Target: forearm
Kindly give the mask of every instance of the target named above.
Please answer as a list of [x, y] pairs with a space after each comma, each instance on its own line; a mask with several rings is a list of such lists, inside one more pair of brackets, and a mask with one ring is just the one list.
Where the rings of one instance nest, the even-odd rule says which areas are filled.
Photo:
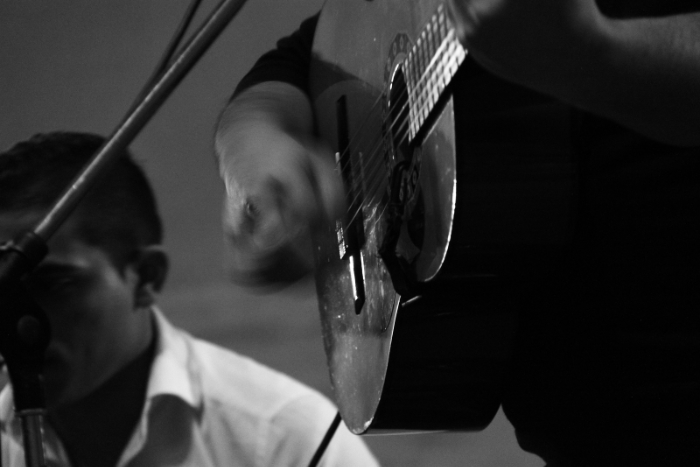
[[602, 13], [594, 0], [453, 0], [458, 31], [473, 58], [495, 74], [631, 128], [651, 138], [672, 144], [689, 145], [700, 144], [700, 132], [697, 128], [700, 116], [700, 12], [671, 16], [610, 18]]
[[600, 41], [591, 47], [589, 57], [583, 60], [579, 71], [571, 70], [571, 86], [563, 84], [558, 91], [562, 99], [591, 112], [612, 119], [649, 137], [670, 144], [687, 146], [700, 144], [700, 14], [647, 19], [603, 20], [600, 26]]

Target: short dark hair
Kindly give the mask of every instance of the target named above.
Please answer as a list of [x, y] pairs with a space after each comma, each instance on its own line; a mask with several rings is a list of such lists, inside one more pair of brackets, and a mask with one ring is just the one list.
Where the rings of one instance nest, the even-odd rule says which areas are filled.
[[[78, 220], [78, 235], [87, 243], [104, 249], [117, 267], [121, 270], [134, 259], [133, 255], [143, 246], [162, 243], [162, 225], [157, 210], [154, 194], [144, 173], [127, 149], [108, 169], [88, 192], [73, 214]], [[53, 132], [44, 134], [38, 134], [25, 141], [19, 142], [0, 155], [0, 212], [24, 212], [32, 210], [48, 210], [106, 141], [104, 137], [93, 134], [72, 132]]]

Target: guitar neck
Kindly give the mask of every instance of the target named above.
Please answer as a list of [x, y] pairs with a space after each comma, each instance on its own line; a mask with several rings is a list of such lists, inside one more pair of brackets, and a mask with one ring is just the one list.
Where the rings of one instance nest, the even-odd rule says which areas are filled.
[[438, 101], [440, 96], [451, 80], [466, 57], [467, 53], [457, 38], [456, 32], [448, 21], [444, 5], [440, 4], [436, 12], [425, 26], [402, 66], [402, 70], [405, 77], [409, 93], [410, 120], [409, 133], [409, 140], [413, 140]]

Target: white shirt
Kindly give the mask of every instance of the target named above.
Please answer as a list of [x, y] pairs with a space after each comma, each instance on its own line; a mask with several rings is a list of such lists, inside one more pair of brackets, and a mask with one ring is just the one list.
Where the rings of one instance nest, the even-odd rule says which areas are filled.
[[[154, 310], [158, 342], [147, 391], [147, 398], [141, 418], [116, 467], [196, 466], [247, 467], [306, 467], [337, 411], [324, 396], [295, 380], [250, 359], [194, 337], [170, 324], [159, 311]], [[378, 464], [359, 437], [352, 435], [342, 422], [319, 464], [325, 467], [372, 467]], [[0, 394], [0, 427], [2, 431], [2, 467], [18, 467], [25, 465], [19, 420], [14, 415], [12, 393], [9, 384]], [[45, 439], [47, 466], [70, 466], [69, 459], [54, 431], [45, 423]]]

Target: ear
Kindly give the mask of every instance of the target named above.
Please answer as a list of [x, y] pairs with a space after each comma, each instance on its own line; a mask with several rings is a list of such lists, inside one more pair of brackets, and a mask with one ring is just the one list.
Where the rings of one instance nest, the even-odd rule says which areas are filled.
[[165, 281], [169, 266], [168, 256], [160, 245], [153, 245], [142, 248], [132, 266], [138, 275], [138, 282], [135, 291], [135, 303], [138, 308], [149, 307], [155, 303], [157, 294], [161, 289]]

